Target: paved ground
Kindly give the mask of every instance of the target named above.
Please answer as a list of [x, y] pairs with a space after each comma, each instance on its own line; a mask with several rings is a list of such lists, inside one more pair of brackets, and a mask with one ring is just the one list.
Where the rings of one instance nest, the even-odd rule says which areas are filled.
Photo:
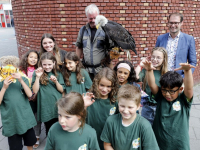
[[[194, 99], [193, 104], [191, 110], [189, 125], [190, 143], [191, 150], [200, 150], [200, 85], [198, 85], [194, 87]], [[16, 40], [14, 35], [14, 31], [13, 28], [9, 29], [4, 29], [0, 28], [0, 57], [2, 56], [9, 55], [13, 55], [18, 56]], [[2, 129], [0, 129], [0, 150], [9, 150], [7, 139], [7, 138], [2, 135]], [[44, 149], [45, 141], [46, 141], [45, 136], [44, 125], [42, 126], [41, 141], [41, 145], [36, 149], [38, 150], [42, 150]], [[23, 150], [26, 150], [26, 147], [24, 147]], [[0, 126], [2, 126], [1, 122], [0, 120]]]

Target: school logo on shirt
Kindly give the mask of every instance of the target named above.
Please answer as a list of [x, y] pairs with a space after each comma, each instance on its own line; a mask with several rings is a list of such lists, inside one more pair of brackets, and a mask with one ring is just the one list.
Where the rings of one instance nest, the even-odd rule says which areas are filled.
[[116, 107], [114, 107], [110, 109], [110, 114], [108, 115], [113, 115], [115, 113], [116, 109]]
[[140, 141], [139, 143], [140, 139], [141, 138], [136, 138], [138, 139], [133, 140], [133, 143], [132, 141], [133, 148], [138, 148], [140, 145]]
[[85, 145], [80, 146], [78, 150], [87, 150], [87, 144], [83, 144]]
[[178, 101], [174, 103], [173, 104], [173, 110], [177, 111], [181, 110], [181, 106], [179, 101]]

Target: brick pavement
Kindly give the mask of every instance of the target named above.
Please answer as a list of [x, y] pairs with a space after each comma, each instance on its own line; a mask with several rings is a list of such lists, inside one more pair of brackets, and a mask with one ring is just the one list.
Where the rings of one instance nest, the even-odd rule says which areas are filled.
[[[199, 150], [200, 148], [200, 85], [198, 85], [194, 87], [194, 97], [193, 104], [191, 108], [189, 126], [190, 144], [191, 150]], [[0, 28], [0, 57], [2, 56], [9, 55], [13, 55], [18, 56], [16, 40], [15, 39], [14, 32], [13, 28], [4, 29]], [[0, 150], [7, 150], [9, 149], [8, 145], [7, 138], [2, 135], [2, 129], [0, 129]], [[38, 150], [42, 150], [44, 149], [45, 141], [46, 141], [45, 136], [45, 132], [44, 125], [42, 126], [41, 141], [41, 145], [36, 149]], [[26, 150], [26, 147], [24, 147], [23, 150]], [[0, 120], [0, 126], [2, 126], [2, 125]]]

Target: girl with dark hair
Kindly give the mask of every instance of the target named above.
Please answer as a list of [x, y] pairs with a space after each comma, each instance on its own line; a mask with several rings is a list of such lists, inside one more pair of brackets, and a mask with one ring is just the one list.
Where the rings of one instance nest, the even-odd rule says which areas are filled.
[[84, 150], [88, 149], [93, 150], [100, 150], [98, 144], [95, 130], [85, 123], [86, 115], [86, 111], [84, 107], [84, 101], [81, 94], [74, 92], [70, 92], [59, 100], [57, 103], [58, 110], [58, 114], [59, 122], [56, 123], [50, 128], [46, 143], [45, 150], [56, 149], [54, 150], [60, 149], [67, 150], [65, 149], [80, 150]]
[[65, 56], [64, 63], [62, 67], [62, 72], [66, 86], [66, 93], [72, 92], [71, 91], [80, 93], [81, 94], [86, 93], [86, 90], [90, 89], [92, 82], [88, 73], [85, 69], [83, 69], [82, 65], [79, 58], [76, 54], [75, 52], [68, 52]]
[[44, 122], [46, 129], [46, 136], [48, 132], [51, 125], [58, 121], [57, 107], [55, 107], [57, 100], [61, 98], [65, 88], [64, 82], [62, 74], [58, 71], [59, 67], [58, 68], [56, 59], [52, 53], [48, 52], [42, 54], [39, 63], [39, 68], [34, 72], [32, 80], [32, 88], [34, 93], [37, 94], [37, 117], [38, 121]]
[[45, 52], [49, 52], [53, 53], [53, 54], [55, 57], [57, 61], [57, 63], [59, 66], [63, 66], [62, 65], [64, 61], [64, 57], [67, 52], [63, 50], [60, 49], [57, 44], [55, 39], [51, 34], [47, 33], [43, 34], [43, 35], [41, 39], [41, 45], [40, 52], [40, 56]]

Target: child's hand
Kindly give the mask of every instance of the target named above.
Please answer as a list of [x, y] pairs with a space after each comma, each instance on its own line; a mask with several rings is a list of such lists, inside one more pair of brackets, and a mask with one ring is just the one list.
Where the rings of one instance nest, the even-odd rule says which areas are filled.
[[51, 75], [50, 78], [50, 80], [56, 84], [57, 80], [57, 78], [55, 76]]
[[144, 67], [147, 71], [154, 70], [157, 68], [153, 67], [153, 66], [151, 62], [152, 61], [145, 60], [143, 63], [143, 69]]
[[84, 104], [85, 108], [86, 108], [94, 103], [95, 101], [96, 100], [92, 99], [96, 97], [92, 94], [94, 93], [90, 93], [88, 92], [85, 94], [84, 92], [82, 95], [84, 102]]
[[21, 74], [19, 73], [13, 73], [12, 76], [13, 78], [18, 79], [19, 82], [23, 81], [22, 80]]
[[180, 63], [180, 65], [179, 63], [180, 67], [173, 70], [175, 71], [180, 70], [189, 71], [191, 68], [195, 68], [196, 67], [187, 63]]
[[36, 77], [40, 78], [42, 75], [44, 71], [40, 66], [39, 68], [35, 70], [36, 76]]
[[3, 88], [7, 89], [9, 86], [13, 81], [12, 77], [8, 76], [10, 77], [7, 77], [4, 81]]
[[144, 67], [144, 66], [143, 62], [148, 61], [150, 61], [150, 56], [143, 58], [140, 63], [140, 66], [143, 67]]

